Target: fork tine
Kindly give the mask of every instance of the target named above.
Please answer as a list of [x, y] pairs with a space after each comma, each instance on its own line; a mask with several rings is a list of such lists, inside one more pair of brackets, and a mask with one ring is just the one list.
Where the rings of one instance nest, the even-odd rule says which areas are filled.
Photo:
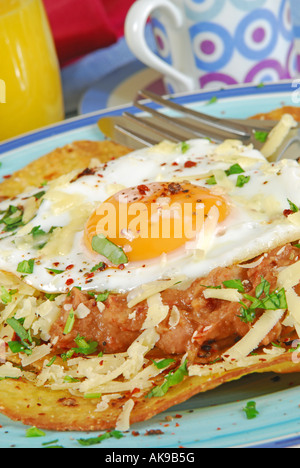
[[[181, 142], [187, 139], [192, 139], [196, 137], [206, 138], [208, 137], [212, 138], [215, 137], [215, 141], [222, 141], [219, 135], [217, 136], [212, 132], [202, 130], [201, 133], [199, 130], [189, 126], [180, 121], [175, 118], [170, 119], [170, 118], [163, 115], [154, 111], [154, 115], [151, 111], [151, 115], [155, 116], [155, 120], [145, 119], [126, 112], [122, 115], [142, 127], [146, 129], [151, 129], [155, 133], [163, 137], [175, 142]], [[160, 124], [155, 122], [162, 122]]]
[[[208, 115], [180, 105], [171, 100], [168, 100], [151, 92], [151, 91], [145, 90], [139, 91], [139, 95], [143, 96], [160, 105], [171, 109], [181, 113], [190, 117], [199, 122], [207, 127], [211, 127], [219, 131], [225, 132], [229, 132], [230, 134], [240, 138], [248, 138], [251, 134], [249, 130], [246, 125], [237, 122], [233, 122], [227, 123], [225, 119], [222, 119]], [[145, 105], [141, 104], [137, 98], [135, 101], [135, 105], [141, 109], [148, 112], [153, 113], [154, 110]]]
[[[156, 125], [155, 122], [159, 122], [163, 125], [163, 133], [166, 138], [167, 129], [173, 129], [172, 135], [179, 136], [180, 134], [180, 142], [184, 139], [201, 138], [210, 138], [216, 142], [220, 142], [227, 138], [231, 138], [242, 137], [235, 133], [222, 130], [217, 130], [208, 123], [207, 122], [195, 125], [195, 119], [188, 118], [186, 121], [180, 120], [175, 117], [171, 117], [164, 114], [143, 104], [137, 100], [135, 100], [134, 105], [144, 112], [150, 113], [155, 118], [153, 123], [149, 119], [145, 119], [131, 115], [132, 120], [134, 118], [136, 123], [148, 127], [162, 131], [162, 125]], [[245, 134], [243, 138], [249, 138], [249, 134]], [[174, 129], [176, 132], [174, 135]]]

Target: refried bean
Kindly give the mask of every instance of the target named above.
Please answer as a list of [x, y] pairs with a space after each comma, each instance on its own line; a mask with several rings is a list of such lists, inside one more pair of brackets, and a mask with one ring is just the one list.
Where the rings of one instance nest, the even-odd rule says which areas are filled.
[[[205, 299], [202, 292], [208, 287], [220, 286], [224, 282], [232, 279], [241, 281], [247, 294], [255, 297], [255, 289], [261, 281], [262, 277], [269, 282], [271, 292], [276, 288], [278, 268], [289, 266], [298, 260], [299, 249], [288, 243], [284, 248], [278, 248], [266, 254], [260, 264], [253, 268], [243, 268], [237, 265], [225, 268], [217, 268], [204, 278], [197, 278], [186, 290], [174, 289], [165, 290], [161, 294], [163, 304], [169, 306], [169, 314], [164, 321], [157, 326], [157, 331], [160, 337], [155, 347], [164, 355], [175, 355], [187, 353], [190, 360], [201, 359], [204, 363], [219, 355], [234, 344], [250, 330], [251, 324], [242, 321], [240, 315], [241, 304], [218, 299]], [[131, 309], [127, 308], [127, 294], [110, 294], [104, 303], [105, 307], [99, 310], [96, 299], [74, 287], [61, 308], [61, 314], [50, 330], [51, 340], [56, 350], [65, 351], [76, 346], [74, 339], [79, 335], [86, 339], [98, 342], [98, 350], [107, 353], [114, 353], [125, 352], [131, 344], [141, 333], [141, 328], [147, 315], [148, 306], [146, 301], [141, 302]], [[72, 331], [65, 335], [64, 330], [71, 305], [75, 311], [81, 302], [90, 310], [88, 316], [82, 319], [76, 318]], [[266, 346], [289, 332], [282, 324], [278, 323], [263, 341], [262, 345]], [[179, 314], [178, 323], [172, 327], [169, 323], [170, 315], [173, 306], [177, 307]], [[263, 311], [257, 310], [257, 319]]]

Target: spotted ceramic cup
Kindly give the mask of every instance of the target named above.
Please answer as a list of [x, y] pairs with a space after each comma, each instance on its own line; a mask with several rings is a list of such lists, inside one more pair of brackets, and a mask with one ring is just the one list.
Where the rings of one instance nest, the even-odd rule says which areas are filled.
[[[129, 46], [136, 57], [150, 67], [155, 69], [164, 75], [167, 88], [169, 92], [191, 91], [196, 89], [213, 88], [243, 83], [257, 83], [283, 80], [296, 77], [296, 54], [289, 0], [137, 0], [130, 9], [125, 23], [125, 35]], [[158, 51], [157, 55], [149, 48], [145, 38], [145, 27], [150, 16], [153, 32], [155, 37]]]

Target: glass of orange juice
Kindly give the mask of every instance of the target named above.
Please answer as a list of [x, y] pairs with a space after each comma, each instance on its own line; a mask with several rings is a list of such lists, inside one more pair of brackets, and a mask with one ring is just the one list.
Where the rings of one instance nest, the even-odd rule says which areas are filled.
[[0, 141], [53, 123], [62, 120], [64, 116], [63, 98], [59, 66], [54, 43], [47, 17], [42, 0], [0, 0]]

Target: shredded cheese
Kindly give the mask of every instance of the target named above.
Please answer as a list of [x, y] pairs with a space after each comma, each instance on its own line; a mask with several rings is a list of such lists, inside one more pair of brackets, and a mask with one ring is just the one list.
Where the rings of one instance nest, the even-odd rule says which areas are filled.
[[179, 276], [173, 279], [165, 280], [160, 280], [151, 282], [140, 286], [134, 289], [129, 293], [127, 297], [128, 307], [132, 308], [142, 301], [147, 299], [155, 294], [159, 293], [176, 285], [176, 284], [186, 280], [186, 276]]
[[291, 129], [295, 128], [298, 125], [294, 118], [289, 114], [285, 114], [278, 123], [273, 129], [270, 133], [266, 142], [261, 150], [262, 153], [267, 159], [272, 160], [272, 156], [274, 156], [282, 143], [283, 143], [285, 139], [288, 135]]
[[239, 290], [235, 289], [227, 288], [229, 289], [207, 289], [203, 291], [203, 296], [204, 294], [205, 299], [210, 299], [210, 298], [223, 300], [233, 302], [240, 302], [243, 298], [242, 294], [237, 291]]
[[297, 262], [285, 268], [279, 272], [278, 277], [278, 284], [279, 286], [284, 288], [287, 290], [293, 287], [299, 283], [300, 281], [300, 261]]
[[147, 299], [148, 309], [146, 318], [141, 328], [142, 330], [150, 328], [155, 327], [166, 318], [169, 312], [169, 306], [163, 305], [161, 295], [158, 293]]
[[244, 358], [249, 355], [252, 351], [258, 347], [261, 342], [274, 327], [282, 317], [286, 311], [282, 309], [276, 310], [269, 310], [264, 313], [245, 336], [235, 345], [224, 354], [223, 358], [228, 361], [234, 360], [238, 361]]
[[134, 401], [130, 398], [123, 406], [122, 411], [117, 420], [116, 427], [116, 429], [122, 431], [126, 431], [129, 429], [130, 425], [130, 416], [132, 411], [134, 407]]

